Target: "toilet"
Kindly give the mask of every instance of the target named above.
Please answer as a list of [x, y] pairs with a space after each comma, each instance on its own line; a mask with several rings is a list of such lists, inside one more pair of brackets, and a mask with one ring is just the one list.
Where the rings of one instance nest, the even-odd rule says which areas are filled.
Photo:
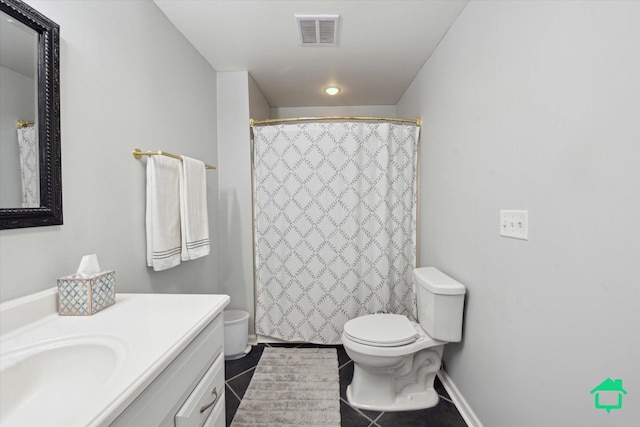
[[371, 314], [355, 318], [345, 323], [341, 339], [347, 353], [354, 363], [354, 372], [352, 382], [347, 388], [347, 400], [353, 407], [370, 410], [385, 411], [404, 411], [428, 408], [437, 405], [439, 398], [433, 387], [435, 376], [440, 368], [444, 344], [461, 340], [465, 286], [433, 267], [423, 267], [414, 270], [417, 299], [418, 324], [403, 315], [393, 314]]

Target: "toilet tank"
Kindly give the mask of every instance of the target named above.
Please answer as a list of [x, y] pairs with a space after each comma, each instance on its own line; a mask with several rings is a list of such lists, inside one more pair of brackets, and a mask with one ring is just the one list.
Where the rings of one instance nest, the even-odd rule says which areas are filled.
[[465, 286], [433, 267], [414, 268], [414, 274], [417, 297], [418, 320], [423, 329], [434, 339], [450, 342], [461, 341], [464, 299], [466, 290]]

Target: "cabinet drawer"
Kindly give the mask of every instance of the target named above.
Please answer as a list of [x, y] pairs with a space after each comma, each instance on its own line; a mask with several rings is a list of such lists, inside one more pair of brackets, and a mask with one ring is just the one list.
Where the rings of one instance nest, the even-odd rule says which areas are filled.
[[205, 422], [203, 427], [225, 427], [226, 423], [225, 410], [225, 394], [223, 393]]
[[223, 352], [223, 317], [220, 313], [194, 340], [113, 423], [110, 427], [136, 427], [143, 426], [166, 427], [175, 425], [175, 414], [200, 383], [202, 377], [208, 373], [210, 368]]
[[211, 412], [213, 407], [222, 400], [225, 386], [224, 379], [224, 355], [220, 354], [191, 394], [177, 413], [175, 417], [175, 423], [176, 427], [201, 427]]

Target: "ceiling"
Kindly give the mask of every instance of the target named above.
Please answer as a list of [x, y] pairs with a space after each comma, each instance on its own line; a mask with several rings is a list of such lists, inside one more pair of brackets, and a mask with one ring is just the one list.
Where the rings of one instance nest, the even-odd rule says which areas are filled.
[[[467, 0], [413, 0], [377, 1], [355, 0], [329, 1], [302, 0], [292, 1], [265, 0], [153, 0], [170, 20], [217, 71], [234, 71], [247, 70], [251, 75], [272, 107], [388, 105], [395, 105], [466, 4]], [[337, 46], [306, 47], [299, 44], [295, 14], [340, 14]], [[338, 95], [331, 97], [322, 92], [327, 85], [338, 85], [342, 90]]]

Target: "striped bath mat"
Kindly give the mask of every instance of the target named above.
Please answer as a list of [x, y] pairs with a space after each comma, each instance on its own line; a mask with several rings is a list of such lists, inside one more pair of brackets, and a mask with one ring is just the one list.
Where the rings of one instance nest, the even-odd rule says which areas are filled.
[[275, 348], [266, 347], [230, 427], [283, 426], [340, 426], [340, 406], [338, 362], [336, 348]]

